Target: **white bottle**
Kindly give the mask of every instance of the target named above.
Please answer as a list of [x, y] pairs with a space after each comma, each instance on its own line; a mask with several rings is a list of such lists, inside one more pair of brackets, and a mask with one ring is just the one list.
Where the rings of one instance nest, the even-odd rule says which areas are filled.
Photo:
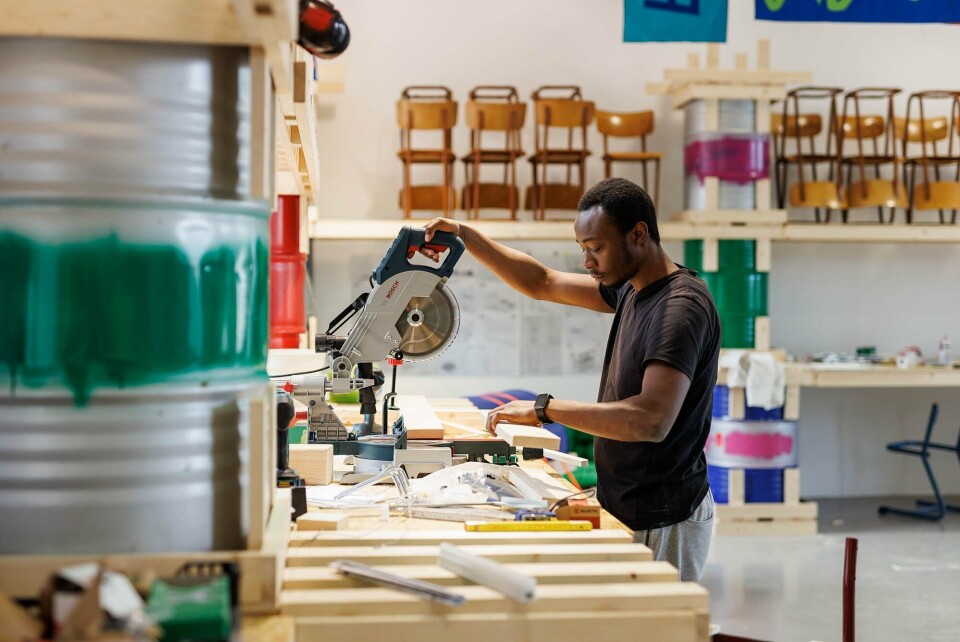
[[951, 343], [949, 336], [946, 335], [940, 338], [939, 345], [938, 361], [940, 365], [950, 366], [952, 362]]

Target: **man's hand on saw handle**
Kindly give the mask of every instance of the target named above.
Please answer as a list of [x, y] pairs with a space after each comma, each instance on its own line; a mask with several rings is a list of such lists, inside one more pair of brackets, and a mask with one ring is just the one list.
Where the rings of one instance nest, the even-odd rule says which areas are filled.
[[[461, 236], [461, 229], [460, 225], [457, 221], [438, 217], [433, 219], [426, 224], [425, 229], [425, 240], [428, 242], [432, 240], [434, 233], [440, 231], [449, 232], [459, 237]], [[440, 254], [428, 248], [425, 247], [420, 249], [420, 253], [436, 262], [440, 262]]]

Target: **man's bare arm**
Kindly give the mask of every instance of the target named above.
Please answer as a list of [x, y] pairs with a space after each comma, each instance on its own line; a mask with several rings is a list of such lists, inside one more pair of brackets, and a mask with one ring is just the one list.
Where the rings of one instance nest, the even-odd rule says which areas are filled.
[[[601, 296], [597, 282], [588, 275], [562, 272], [548, 268], [527, 254], [493, 241], [469, 225], [446, 219], [438, 218], [430, 221], [426, 226], [426, 237], [429, 241], [435, 231], [447, 231], [459, 235], [469, 252], [503, 281], [524, 295], [535, 299], [581, 307], [600, 312], [611, 313], [612, 309]], [[423, 250], [424, 255], [437, 258], [431, 251]]]

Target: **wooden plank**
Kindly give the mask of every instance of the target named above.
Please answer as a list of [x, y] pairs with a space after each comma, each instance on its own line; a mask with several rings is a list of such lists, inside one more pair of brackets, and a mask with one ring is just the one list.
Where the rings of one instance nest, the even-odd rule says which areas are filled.
[[[718, 132], [719, 128], [719, 101], [716, 99], [704, 99], [704, 131], [708, 133]], [[708, 209], [716, 209], [717, 205], [715, 204], [711, 206], [708, 199]]]
[[787, 220], [787, 210], [775, 210], [769, 209], [764, 211], [750, 210], [725, 210], [715, 209], [713, 210], [684, 210], [674, 215], [674, 220], [694, 224], [762, 226], [782, 226]]
[[749, 85], [743, 84], [733, 85], [725, 84], [691, 83], [670, 92], [672, 105], [675, 110], [683, 107], [692, 100], [699, 99], [762, 100], [772, 101], [781, 100], [786, 96], [785, 85]]
[[[542, 564], [521, 563], [504, 565], [508, 570], [537, 579], [538, 584], [568, 584], [678, 582], [678, 572], [669, 562], [648, 562], [605, 562]], [[284, 590], [297, 590], [362, 587], [370, 585], [361, 580], [345, 577], [328, 567], [286, 568], [283, 580]], [[390, 572], [405, 578], [422, 580], [448, 586], [464, 585], [470, 582], [458, 575], [434, 565], [391, 566]]]
[[[757, 51], [757, 66], [759, 71], [767, 71], [770, 67], [770, 40], [765, 38], [758, 40]], [[812, 82], [812, 74], [805, 72], [806, 76], [788, 81], [792, 83], [805, 83]]]
[[800, 503], [800, 473], [799, 468], [788, 468], [784, 470], [784, 504], [796, 505]]
[[707, 45], [706, 67], [712, 74], [719, 70], [719, 45], [713, 43]]
[[243, 642], [296, 642], [296, 624], [292, 617], [272, 615], [268, 617], [259, 616], [245, 617], [241, 620], [239, 639]]
[[255, 35], [244, 31], [233, 8], [233, 0], [207, 0], [200, 2], [193, 0], [127, 0], [123, 2], [105, 2], [101, 0], [76, 0], [66, 3], [55, 0], [33, 0], [26, 2], [11, 0], [0, 4], [0, 35], [36, 36], [188, 43], [188, 42], [231, 45], [258, 44]]
[[495, 428], [497, 436], [508, 442], [511, 446], [518, 447], [543, 448], [557, 449], [560, 445], [560, 437], [543, 428], [534, 426], [526, 426], [501, 422]]
[[[299, 516], [296, 521], [296, 527], [298, 531], [303, 531], [311, 537], [317, 537], [317, 531], [338, 531], [346, 528], [349, 520], [349, 515], [345, 512], [323, 510], [325, 511], [312, 511]], [[291, 546], [297, 539], [298, 532], [291, 534]]]
[[770, 350], [770, 322], [769, 317], [756, 317], [755, 322], [755, 327], [754, 350], [766, 352]]
[[506, 612], [477, 614], [450, 612], [439, 615], [371, 615], [356, 617], [297, 617], [297, 640], [349, 640], [353, 642], [383, 642], [385, 630], [394, 642], [420, 642], [446, 640], [461, 642], [544, 642], [552, 640], [587, 640], [596, 638], [600, 629], [604, 640], [630, 640], [634, 642], [708, 642], [709, 638], [702, 616], [706, 611], [673, 609], [618, 612], [575, 611], [543, 613], [514, 612], [511, 608]]
[[791, 421], [799, 420], [800, 398], [800, 386], [796, 384], [787, 384], [784, 411], [784, 419]]
[[730, 387], [728, 395], [728, 410], [729, 418], [735, 420], [741, 420], [745, 418], [746, 403], [745, 398], [745, 388], [741, 387]]
[[601, 611], [605, 613], [614, 612], [672, 609], [708, 609], [708, 595], [704, 588], [694, 583], [656, 583], [594, 584], [585, 592], [582, 585], [543, 585], [537, 587], [537, 599], [528, 603], [520, 604], [485, 586], [460, 586], [455, 590], [467, 598], [466, 602], [454, 608], [425, 601], [415, 596], [389, 589], [376, 587], [336, 589], [292, 590], [283, 592], [281, 599], [281, 614], [298, 616], [358, 616], [374, 613], [378, 615], [426, 615], [442, 613], [465, 614], [469, 613], [526, 612]]
[[746, 70], [748, 66], [747, 54], [743, 53], [737, 53], [735, 57], [735, 70]]
[[744, 505], [745, 487], [745, 479], [743, 469], [730, 469], [728, 472], [728, 501], [726, 505], [730, 507], [739, 507]]
[[704, 209], [708, 211], [715, 211], [719, 210], [719, 179], [716, 177], [709, 176], [704, 179], [705, 201], [705, 205]]
[[700, 66], [699, 61], [699, 54], [691, 52], [687, 54], [687, 69], [694, 70], [699, 69]]
[[769, 133], [771, 125], [770, 101], [756, 101], [755, 126], [755, 131], [758, 133]]
[[723, 519], [732, 521], [739, 520], [755, 521], [760, 520], [803, 520], [816, 519], [818, 512], [818, 506], [816, 502], [801, 502], [797, 504], [771, 503], [744, 503], [740, 505], [728, 504], [717, 504], [717, 512]]
[[772, 200], [771, 202], [770, 180], [766, 178], [756, 180], [754, 184], [755, 198], [755, 207], [760, 215], [765, 215], [771, 210]]
[[770, 239], [757, 239], [755, 243], [756, 253], [755, 251], [756, 269], [759, 272], [770, 272], [772, 261], [772, 244]]
[[262, 547], [264, 535], [276, 486], [276, 417], [273, 386], [269, 384], [251, 390], [247, 402], [248, 433], [245, 437], [248, 467], [250, 476], [247, 488], [248, 501], [245, 508], [248, 522], [247, 545], [248, 550], [258, 550]]
[[736, 69], [730, 69], [710, 68], [708, 56], [708, 66], [704, 69], [664, 69], [663, 78], [670, 83], [694, 83], [742, 86], [746, 87], [757, 86], [784, 86], [794, 84], [800, 84], [812, 82], [813, 76], [812, 72], [800, 71], [761, 70], [741, 69], [739, 56], [743, 56], [743, 64], [746, 65], [746, 54], [737, 54]]
[[250, 94], [251, 109], [250, 169], [251, 197], [273, 202], [275, 195], [274, 183], [276, 154], [274, 106], [276, 102], [270, 80], [269, 71], [262, 48], [254, 47], [250, 49], [250, 67], [251, 71]]
[[719, 269], [719, 244], [717, 239], [705, 238], [703, 242], [702, 268], [704, 272], [717, 272]]
[[494, 545], [529, 544], [595, 544], [632, 543], [632, 537], [623, 531], [615, 529], [607, 530], [543, 532], [470, 532], [450, 530], [419, 531], [388, 530], [369, 533], [347, 531], [333, 532], [293, 532], [290, 541], [290, 547], [328, 547], [368, 545], [373, 546], [438, 546], [443, 542], [458, 544]]
[[[499, 562], [510, 563], [536, 562], [541, 563], [610, 561], [647, 561], [652, 559], [652, 554], [647, 547], [637, 544], [598, 544], [587, 546], [580, 544], [520, 544], [514, 545], [467, 545], [462, 547], [469, 553], [482, 556]], [[320, 566], [341, 559], [350, 559], [376, 565], [436, 564], [438, 557], [438, 546], [375, 547], [371, 546], [351, 546], [319, 548], [300, 546], [290, 548], [288, 552], [288, 566]]]

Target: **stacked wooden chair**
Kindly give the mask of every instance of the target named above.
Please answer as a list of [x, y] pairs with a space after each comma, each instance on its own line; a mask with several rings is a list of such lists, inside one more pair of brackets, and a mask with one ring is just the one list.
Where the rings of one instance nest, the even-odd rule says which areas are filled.
[[[614, 112], [597, 110], [596, 117], [598, 130], [603, 138], [603, 148], [604, 176], [609, 179], [612, 175], [613, 163], [638, 163], [642, 166], [643, 186], [652, 196], [654, 204], [658, 204], [660, 176], [660, 162], [664, 154], [647, 150], [647, 138], [654, 130], [655, 119], [653, 111], [629, 112]], [[611, 138], [632, 139], [639, 143], [639, 149], [628, 151], [612, 151], [609, 142]], [[652, 191], [648, 174], [648, 164], [653, 164], [654, 176]]]
[[[516, 161], [524, 155], [520, 140], [526, 114], [526, 104], [519, 101], [517, 90], [509, 86], [480, 86], [472, 89], [466, 108], [466, 119], [470, 132], [470, 152], [462, 158], [465, 171], [465, 183], [461, 200], [462, 206], [470, 219], [479, 219], [480, 208], [492, 208], [509, 210], [511, 220], [517, 220], [517, 210], [519, 206], [519, 191], [517, 186]], [[503, 180], [497, 183], [481, 183], [481, 166], [493, 164], [503, 168]], [[490, 143], [490, 137], [499, 138], [499, 142]]]
[[[397, 120], [400, 131], [400, 148], [398, 155], [403, 165], [403, 185], [400, 195], [400, 204], [406, 219], [411, 218], [413, 210], [442, 211], [444, 216], [450, 216], [456, 205], [453, 168], [456, 158], [452, 146], [452, 131], [457, 122], [458, 107], [450, 89], [440, 86], [411, 86], [404, 89], [396, 106]], [[413, 185], [412, 177], [413, 167], [418, 165], [437, 166], [441, 174], [441, 184]], [[424, 144], [422, 138], [433, 137], [433, 144]], [[436, 142], [437, 134], [440, 140]]]
[[[544, 86], [533, 92], [535, 119], [534, 150], [528, 159], [531, 164], [533, 182], [526, 192], [525, 207], [534, 211], [535, 220], [544, 220], [546, 209], [557, 209], [576, 210], [580, 198], [585, 190], [586, 170], [586, 160], [591, 154], [588, 143], [588, 129], [595, 115], [594, 103], [583, 100], [579, 86]], [[566, 171], [566, 180], [561, 183], [548, 183], [548, 169], [551, 165], [564, 167]], [[573, 180], [573, 168], [577, 168], [577, 181]], [[557, 143], [558, 138], [567, 142]]]
[[960, 91], [929, 90], [912, 94], [908, 99], [905, 118], [895, 118], [895, 132], [902, 145], [902, 161], [904, 165], [904, 179], [909, 197], [906, 218], [907, 223], [912, 223], [914, 211], [938, 210], [940, 224], [947, 223], [946, 211], [951, 212], [950, 223], [957, 224], [957, 211], [960, 207], [960, 141], [956, 141], [960, 116]]
[[[817, 222], [829, 220], [831, 210], [842, 210], [845, 203], [840, 185], [837, 98], [843, 92], [840, 88], [807, 86], [797, 88], [787, 93], [781, 113], [771, 113], [771, 132], [774, 146], [776, 195], [779, 208], [783, 209], [789, 196], [790, 206], [796, 208], [813, 208]], [[823, 111], [827, 112], [825, 141], [820, 141], [824, 131]], [[796, 179], [791, 185], [789, 177], [791, 167], [796, 169]], [[811, 103], [815, 104], [814, 111], [809, 111]]]

